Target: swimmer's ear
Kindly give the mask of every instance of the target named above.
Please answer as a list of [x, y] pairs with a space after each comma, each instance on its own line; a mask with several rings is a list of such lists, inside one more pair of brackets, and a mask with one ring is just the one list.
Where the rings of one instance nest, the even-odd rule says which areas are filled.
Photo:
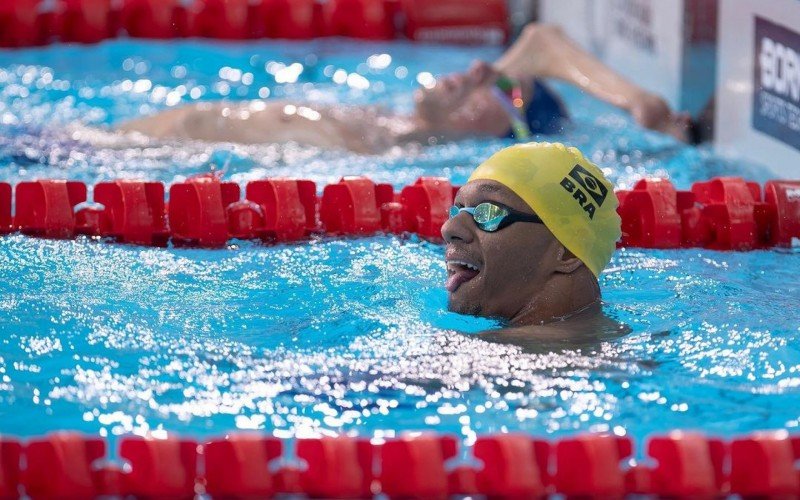
[[582, 261], [576, 257], [568, 250], [561, 245], [558, 250], [555, 271], [564, 274], [569, 274], [574, 272], [584, 265]]

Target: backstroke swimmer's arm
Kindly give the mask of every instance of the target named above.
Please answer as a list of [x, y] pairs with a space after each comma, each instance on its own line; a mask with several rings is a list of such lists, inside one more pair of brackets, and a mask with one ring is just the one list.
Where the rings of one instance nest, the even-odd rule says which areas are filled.
[[679, 137], [684, 135], [690, 117], [684, 114], [674, 114], [664, 100], [632, 83], [576, 44], [557, 26], [531, 24], [526, 27], [518, 39], [493, 66], [496, 71], [518, 79], [535, 77], [559, 79], [575, 85], [601, 99], [629, 112], [640, 125]]

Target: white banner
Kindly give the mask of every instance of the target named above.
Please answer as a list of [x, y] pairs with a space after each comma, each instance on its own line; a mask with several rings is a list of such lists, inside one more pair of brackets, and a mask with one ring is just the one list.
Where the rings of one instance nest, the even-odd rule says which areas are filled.
[[540, 7], [540, 22], [560, 25], [568, 35], [607, 64], [637, 84], [665, 98], [673, 108], [684, 109], [682, 83], [684, 43], [684, 4], [683, 0], [542, 0]]
[[744, 157], [765, 165], [782, 178], [800, 179], [800, 3], [796, 0], [724, 0], [720, 8], [718, 58], [718, 90], [715, 115], [715, 144], [721, 152]]

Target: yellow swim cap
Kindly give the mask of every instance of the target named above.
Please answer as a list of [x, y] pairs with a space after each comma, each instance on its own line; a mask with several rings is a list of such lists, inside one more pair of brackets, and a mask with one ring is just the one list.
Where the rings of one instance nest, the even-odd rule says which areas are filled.
[[563, 245], [578, 258], [597, 276], [609, 262], [621, 233], [621, 221], [617, 211], [618, 201], [611, 184], [596, 165], [590, 162], [574, 147], [567, 148], [563, 144], [541, 142], [516, 145], [499, 151], [479, 166], [469, 178], [469, 182], [480, 179], [497, 181], [510, 189], [524, 200], [544, 222], [546, 226]]

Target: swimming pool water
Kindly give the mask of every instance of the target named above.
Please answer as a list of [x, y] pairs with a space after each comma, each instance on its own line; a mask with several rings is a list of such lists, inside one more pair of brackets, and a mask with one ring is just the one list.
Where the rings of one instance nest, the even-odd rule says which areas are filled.
[[[490, 341], [474, 334], [495, 323], [445, 312], [443, 247], [417, 240], [382, 236], [267, 247], [242, 241], [225, 250], [157, 249], [89, 241], [48, 241], [13, 235], [0, 239], [0, 432], [26, 436], [60, 428], [110, 435], [161, 429], [199, 436], [220, 434], [231, 429], [261, 429], [284, 436], [323, 432], [354, 432], [364, 435], [389, 435], [404, 430], [435, 429], [473, 439], [476, 434], [516, 429], [544, 436], [599, 429], [639, 437], [674, 428], [698, 429], [725, 436], [757, 429], [800, 427], [800, 253], [789, 250], [744, 252], [619, 250], [601, 279], [607, 315], [631, 326], [631, 333], [615, 339], [588, 339], [580, 345], [517, 345]], [[313, 178], [320, 187], [346, 174], [364, 174], [399, 187], [422, 175], [442, 175], [462, 184], [472, 167], [509, 141], [489, 140], [397, 148], [375, 157], [289, 145], [244, 146], [195, 142], [146, 144], [114, 136], [103, 128], [138, 114], [193, 100], [289, 97], [322, 102], [369, 103], [408, 111], [417, 74], [462, 70], [475, 57], [491, 59], [497, 50], [332, 41], [231, 44], [191, 41], [165, 43], [120, 41], [93, 46], [60, 46], [0, 53], [0, 179], [14, 182], [41, 177], [72, 178], [92, 184], [103, 180], [134, 177], [173, 182], [214, 165], [227, 165], [227, 177], [240, 183], [277, 174]], [[638, 129], [623, 115], [565, 85], [557, 85], [575, 118], [572, 126], [556, 139], [580, 146], [622, 188], [644, 175], [668, 175], [680, 188], [725, 172], [763, 181], [770, 177], [763, 167], [714, 156], [709, 150], [686, 147], [668, 138]]]

